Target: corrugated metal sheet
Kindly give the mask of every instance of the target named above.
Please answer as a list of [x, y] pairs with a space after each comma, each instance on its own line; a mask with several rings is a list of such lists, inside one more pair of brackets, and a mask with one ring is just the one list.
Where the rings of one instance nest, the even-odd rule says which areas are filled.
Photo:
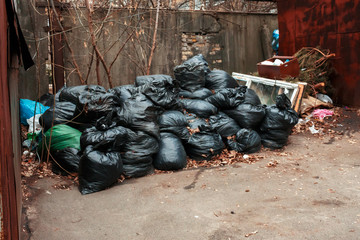
[[285, 0], [278, 0], [278, 15], [280, 35], [280, 44], [279, 55], [292, 55], [301, 48], [306, 46], [326, 48], [331, 50], [336, 56], [334, 63], [337, 73], [332, 82], [336, 90], [336, 94], [335, 98], [336, 102], [347, 105], [360, 106], [360, 66], [360, 19], [358, 15], [360, 11], [360, 0], [295, 0], [291, 1]]

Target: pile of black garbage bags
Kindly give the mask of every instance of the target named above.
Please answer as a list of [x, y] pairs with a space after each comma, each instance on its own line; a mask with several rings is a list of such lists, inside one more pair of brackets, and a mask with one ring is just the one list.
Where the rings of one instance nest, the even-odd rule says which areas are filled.
[[[222, 152], [225, 148], [243, 153], [253, 153], [259, 151], [262, 145], [269, 148], [280, 148], [285, 145], [292, 128], [298, 121], [298, 114], [292, 109], [289, 99], [284, 95], [278, 96], [276, 105], [268, 107], [262, 104], [254, 91], [238, 84], [229, 74], [221, 70], [211, 70], [202, 55], [197, 55], [174, 68], [174, 77], [163, 75], [137, 76], [134, 85], [119, 86], [108, 90], [96, 85], [83, 85], [63, 88], [57, 93], [48, 110], [40, 117], [40, 122], [46, 132], [60, 124], [81, 132], [78, 149], [66, 148], [51, 155], [60, 168], [69, 171], [78, 172], [79, 180], [79, 189], [82, 194], [93, 193], [107, 188], [117, 182], [121, 175], [129, 177], [141, 177], [152, 173], [154, 169], [165, 170], [178, 170], [186, 167], [188, 157], [194, 160], [209, 160]], [[60, 135], [52, 135], [54, 141], [59, 137], [65, 137]]]

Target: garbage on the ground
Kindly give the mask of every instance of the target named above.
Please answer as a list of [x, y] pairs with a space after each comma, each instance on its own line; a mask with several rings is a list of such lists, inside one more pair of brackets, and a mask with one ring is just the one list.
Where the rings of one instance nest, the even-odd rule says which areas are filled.
[[298, 115], [291, 107], [291, 103], [285, 94], [277, 96], [277, 101], [276, 105], [272, 106], [266, 108], [266, 114], [263, 122], [260, 127], [260, 133], [261, 139], [263, 146], [274, 149], [281, 148], [286, 144], [292, 128], [297, 124], [299, 119]]
[[139, 86], [140, 92], [146, 96], [149, 99], [157, 106], [161, 107], [165, 109], [180, 109], [180, 105], [178, 101], [178, 93], [179, 91], [175, 83], [170, 76], [166, 75], [151, 75], [149, 76], [140, 76], [136, 78], [136, 86]]
[[80, 159], [79, 151], [81, 150], [80, 144], [80, 140], [81, 132], [65, 124], [61, 124], [53, 127], [46, 131], [42, 138], [42, 143], [38, 149], [39, 155], [42, 156], [43, 160], [47, 160], [47, 155], [49, 150], [49, 155], [50, 159], [54, 162], [53, 166], [58, 170], [65, 173], [77, 172]]
[[259, 105], [257, 106], [249, 104], [240, 104], [240, 105], [235, 108], [236, 109], [227, 110], [223, 110], [225, 114], [226, 114], [235, 120], [239, 126], [243, 128], [256, 129], [259, 127], [265, 115], [265, 106]]
[[323, 120], [325, 117], [332, 116], [334, 112], [330, 110], [326, 109], [315, 109], [312, 114], [312, 116], [321, 120]]
[[79, 96], [82, 95], [95, 96], [98, 94], [105, 94], [106, 92], [105, 88], [101, 86], [95, 85], [81, 85], [79, 86], [67, 87], [63, 89], [60, 93], [59, 97], [59, 101], [64, 102], [62, 101], [69, 102], [70, 102], [76, 105], [79, 101]]
[[198, 116], [204, 118], [208, 118], [212, 115], [216, 114], [218, 111], [218, 110], [215, 106], [208, 102], [203, 100], [197, 99], [182, 99], [181, 102], [183, 106], [183, 107], [187, 112], [196, 114]]
[[27, 119], [33, 118], [35, 114], [36, 115], [44, 113], [50, 107], [45, 106], [38, 102], [27, 99], [20, 99], [20, 118], [21, 124], [22, 124], [26, 126], [28, 125]]
[[123, 172], [123, 167], [121, 157], [119, 152], [103, 151], [97, 150], [95, 146], [90, 145], [85, 148], [83, 155], [80, 160], [79, 169], [79, 189], [82, 194], [87, 194], [103, 190], [109, 187], [117, 182]]
[[222, 136], [220, 137], [226, 137], [235, 135], [241, 128], [240, 127], [233, 118], [229, 117], [229, 116], [222, 112], [220, 112], [216, 115], [214, 115], [209, 118], [209, 123], [214, 130]]
[[128, 100], [123, 103], [121, 107], [117, 111], [117, 117], [116, 121], [121, 125], [129, 128], [135, 131], [143, 131], [159, 139], [160, 132], [157, 122], [158, 115], [159, 115], [164, 111], [159, 107], [155, 106], [151, 100], [150, 100], [144, 95], [138, 92], [134, 92]]
[[247, 153], [253, 153], [258, 152], [261, 148], [261, 139], [259, 135], [256, 131], [248, 129], [242, 129], [238, 131], [234, 137], [235, 138], [228, 138], [227, 140], [227, 144], [231, 150], [234, 150], [238, 152]]
[[53, 94], [47, 93], [43, 95], [39, 98], [39, 102], [45, 106], [52, 107], [54, 103], [54, 100], [55, 96]]
[[328, 95], [320, 93], [317, 93], [316, 96], [316, 98], [322, 101], [323, 102], [333, 104], [333, 101], [332, 100]]
[[212, 70], [211, 72], [206, 75], [205, 82], [205, 87], [212, 90], [219, 90], [225, 88], [235, 88], [239, 86], [235, 79], [230, 75], [226, 72], [222, 70]]
[[189, 113], [185, 113], [185, 116], [188, 123], [189, 127], [191, 130], [195, 130], [199, 128], [199, 127], [203, 125], [204, 126], [209, 126], [208, 122], [204, 119], [197, 116], [196, 115], [196, 114]]
[[43, 115], [40, 114], [38, 114], [26, 120], [29, 126], [28, 132], [31, 133], [35, 133], [35, 135], [41, 132], [42, 128], [42, 127], [39, 122], [39, 118]]
[[160, 132], [166, 132], [175, 134], [178, 137], [182, 140], [186, 141], [189, 139], [190, 135], [188, 129], [187, 130], [188, 125], [189, 125], [185, 116], [182, 112], [173, 110], [171, 111], [167, 111], [162, 114], [159, 118], [158, 121], [160, 129]]
[[179, 96], [180, 97], [184, 98], [197, 99], [201, 99], [203, 100], [212, 95], [213, 95], [212, 91], [206, 88], [200, 88], [200, 89], [193, 92], [188, 91], [186, 90], [180, 89]]
[[206, 101], [210, 103], [216, 107], [221, 110], [233, 109], [245, 101], [246, 87], [241, 86], [241, 87], [233, 89], [234, 88], [226, 88], [219, 90], [213, 95], [206, 98]]
[[330, 103], [327, 103], [320, 100], [311, 96], [306, 97], [308, 98], [303, 98], [302, 101], [300, 108], [300, 116], [304, 116], [309, 115], [313, 112], [314, 109], [325, 108], [331, 108], [334, 106]]
[[72, 124], [76, 129], [76, 118], [73, 119], [75, 111], [76, 105], [70, 102], [56, 102], [54, 106], [51, 107], [42, 114], [39, 120], [40, 125], [44, 128], [44, 132], [45, 132], [53, 126], [60, 124]]
[[205, 87], [205, 80], [206, 76], [210, 71], [208, 64], [201, 53], [189, 59], [180, 65], [175, 67], [174, 72], [175, 78], [179, 83], [181, 88], [188, 91], [193, 92], [201, 88]]
[[181, 139], [172, 133], [162, 132], [161, 137], [159, 144], [159, 151], [154, 157], [154, 161], [153, 163], [155, 168], [161, 170], [176, 170], [185, 168], [187, 164], [186, 152], [184, 147], [181, 142]]
[[[285, 145], [291, 129], [298, 121], [297, 113], [292, 110], [290, 100], [283, 94], [275, 107], [265, 107], [255, 91], [244, 86], [237, 86], [232, 77], [223, 71], [215, 70], [211, 72], [204, 58], [200, 54], [174, 69], [176, 80], [166, 75], [139, 76], [134, 84], [115, 88], [106, 91], [103, 87], [94, 85], [69, 87], [63, 88], [53, 106], [40, 117], [40, 121], [45, 130], [38, 151], [44, 160], [49, 155], [54, 162], [53, 172], [69, 173], [79, 172], [79, 190], [83, 195], [105, 189], [116, 183], [120, 177], [140, 177], [153, 173], [155, 169], [169, 171], [185, 168], [189, 164], [197, 164], [219, 158], [223, 155], [238, 159], [240, 153], [253, 153], [259, 151], [262, 143], [266, 146], [279, 148]], [[205, 88], [207, 79], [211, 82], [211, 87]], [[251, 161], [251, 156], [245, 161]]]
[[221, 153], [225, 146], [220, 135], [218, 133], [214, 133], [210, 128], [200, 126], [200, 131], [193, 134], [190, 138], [185, 147], [186, 151], [190, 158], [197, 160], [211, 160], [212, 157], [217, 155]]
[[134, 91], [135, 87], [134, 85], [124, 85], [122, 86], [115, 87], [113, 88], [108, 90], [108, 92], [113, 94], [119, 97], [120, 101], [123, 102], [124, 102], [132, 96], [132, 92]]
[[121, 156], [123, 161], [124, 169], [124, 174], [129, 177], [140, 177], [144, 176], [153, 172], [153, 155], [159, 151], [159, 144], [157, 139], [141, 131], [133, 132], [135, 131], [130, 131], [128, 140], [124, 146], [121, 152]]
[[313, 134], [321, 133], [320, 132], [320, 131], [316, 129], [315, 130], [315, 126], [313, 123], [313, 125], [309, 127], [310, 132]]

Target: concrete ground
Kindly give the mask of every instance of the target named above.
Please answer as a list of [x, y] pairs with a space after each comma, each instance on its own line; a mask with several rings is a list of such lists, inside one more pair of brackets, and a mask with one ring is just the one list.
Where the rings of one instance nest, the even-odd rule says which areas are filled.
[[305, 133], [290, 136], [289, 145], [280, 151], [262, 151], [256, 155], [263, 158], [253, 164], [239, 163], [230, 166], [214, 168], [202, 168], [127, 180], [105, 191], [82, 196], [75, 185], [69, 190], [54, 189], [55, 185], [63, 184], [60, 179], [43, 178], [38, 180], [30, 186], [37, 194], [27, 211], [28, 221], [28, 229], [32, 232], [28, 239], [39, 240], [73, 240], [132, 239], [136, 240], [179, 239], [209, 240], [262, 239], [337, 239], [360, 239], [360, 146], [359, 119], [349, 121], [346, 117], [342, 126], [344, 135], [327, 135], [320, 137]]

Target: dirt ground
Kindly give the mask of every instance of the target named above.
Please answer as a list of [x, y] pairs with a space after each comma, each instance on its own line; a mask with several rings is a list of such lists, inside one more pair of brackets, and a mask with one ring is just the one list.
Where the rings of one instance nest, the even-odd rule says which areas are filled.
[[24, 197], [24, 230], [23, 239], [43, 240], [108, 239], [137, 239], [141, 240], [174, 239], [197, 239], [220, 240], [253, 239], [337, 239], [360, 239], [360, 119], [358, 110], [342, 109], [338, 120], [329, 119], [323, 126], [323, 134], [312, 134], [307, 130], [310, 123], [298, 128], [297, 133], [290, 135], [288, 147], [277, 151], [263, 150], [259, 153], [250, 155], [258, 161], [215, 167], [202, 167], [170, 173], [158, 174], [136, 179], [128, 179], [105, 191], [82, 196], [71, 180], [61, 177], [33, 177], [25, 178], [26, 193]]

